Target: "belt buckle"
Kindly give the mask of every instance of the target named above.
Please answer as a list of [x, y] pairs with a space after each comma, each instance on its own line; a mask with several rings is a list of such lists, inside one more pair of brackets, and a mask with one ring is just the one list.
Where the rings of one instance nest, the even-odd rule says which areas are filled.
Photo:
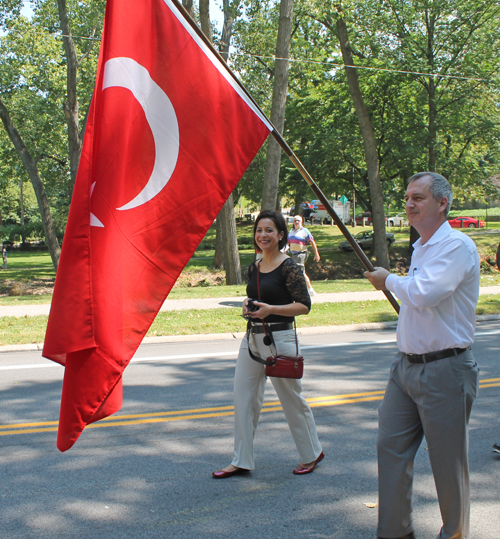
[[421, 355], [422, 354], [405, 353], [406, 356], [410, 362], [411, 363], [419, 363], [421, 362], [426, 363], [425, 358], [425, 354]]

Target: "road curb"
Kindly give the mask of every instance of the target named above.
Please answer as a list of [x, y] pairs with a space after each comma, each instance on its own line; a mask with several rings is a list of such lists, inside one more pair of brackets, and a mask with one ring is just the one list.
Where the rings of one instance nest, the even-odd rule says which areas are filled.
[[[316, 335], [334, 333], [376, 330], [383, 330], [396, 329], [397, 325], [397, 321], [359, 324], [352, 324], [337, 326], [320, 326], [301, 328], [297, 328], [298, 335]], [[238, 340], [244, 337], [245, 332], [229, 332], [231, 333], [207, 334], [166, 336], [148, 337], [143, 338], [142, 344], [156, 344], [186, 342], [198, 342], [218, 340]], [[29, 344], [9, 345], [0, 346], [0, 352], [31, 351], [39, 351], [43, 349], [43, 343], [33, 343]], [[479, 315], [475, 318], [477, 322], [500, 320], [500, 315]]]

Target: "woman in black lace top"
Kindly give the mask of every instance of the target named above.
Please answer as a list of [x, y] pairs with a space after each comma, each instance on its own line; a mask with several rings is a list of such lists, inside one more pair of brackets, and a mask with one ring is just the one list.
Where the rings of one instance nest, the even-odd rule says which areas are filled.
[[[278, 212], [267, 210], [260, 213], [254, 225], [254, 243], [257, 250], [263, 253], [263, 258], [250, 266], [247, 294], [254, 302], [256, 310], [249, 310], [248, 299], [243, 303], [243, 313], [251, 322], [250, 336], [243, 338], [236, 366], [234, 386], [235, 414], [235, 430], [234, 457], [230, 466], [212, 473], [215, 478], [225, 478], [238, 474], [247, 473], [254, 469], [253, 442], [258, 420], [263, 403], [266, 378], [264, 373], [265, 367], [250, 357], [249, 346], [254, 354], [264, 359], [271, 355], [270, 347], [264, 342], [263, 320], [271, 326], [273, 338], [278, 354], [296, 356], [295, 332], [293, 328], [294, 317], [309, 313], [311, 302], [304, 277], [299, 266], [280, 250], [287, 244], [287, 227], [283, 216]], [[317, 434], [312, 411], [301, 393], [301, 381], [296, 379], [270, 378], [280, 401], [302, 462], [292, 471], [296, 474], [311, 473], [324, 456]]]

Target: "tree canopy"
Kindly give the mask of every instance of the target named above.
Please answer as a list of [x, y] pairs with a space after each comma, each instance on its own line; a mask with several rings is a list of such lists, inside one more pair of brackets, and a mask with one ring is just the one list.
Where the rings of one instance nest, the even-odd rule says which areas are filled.
[[[290, 51], [289, 82], [285, 116], [284, 137], [328, 197], [356, 194], [356, 202], [366, 209], [371, 209], [368, 173], [359, 126], [346, 78], [336, 27], [339, 5], [349, 29], [349, 38], [360, 87], [374, 129], [380, 178], [386, 209], [402, 209], [405, 180], [416, 171], [434, 170], [449, 178], [458, 200], [482, 199], [494, 190], [489, 179], [499, 175], [500, 127], [499, 89], [500, 5], [494, 0], [385, 0], [343, 1], [337, 5], [323, 0], [295, 0]], [[76, 78], [78, 128], [83, 127], [93, 89], [105, 4], [105, 0], [37, 0], [31, 3], [33, 14], [29, 19], [20, 15], [22, 0], [0, 0], [0, 98], [40, 172], [59, 238], [63, 234], [72, 190], [69, 127], [65, 111], [68, 107], [68, 51], [65, 47], [60, 15], [61, 4], [65, 4], [78, 66]], [[270, 116], [280, 2], [272, 0], [245, 0], [235, 4], [229, 63], [262, 108]], [[29, 177], [5, 130], [0, 130], [0, 182], [2, 241], [19, 234], [20, 218], [19, 183]], [[287, 159], [281, 159], [279, 194], [284, 204], [312, 198], [308, 186]], [[235, 192], [260, 206], [265, 163], [265, 147], [253, 162]], [[43, 237], [35, 199], [28, 186], [24, 191], [24, 213], [26, 232], [30, 237]], [[222, 37], [215, 31], [213, 40], [217, 45]]]

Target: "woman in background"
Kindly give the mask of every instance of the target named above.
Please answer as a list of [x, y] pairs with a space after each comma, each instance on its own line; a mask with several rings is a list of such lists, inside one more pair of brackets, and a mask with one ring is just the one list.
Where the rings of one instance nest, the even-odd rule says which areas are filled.
[[294, 217], [294, 227], [288, 234], [288, 242], [293, 260], [299, 265], [304, 275], [310, 296], [314, 296], [316, 293], [313, 288], [310, 280], [305, 271], [305, 264], [309, 255], [308, 249], [308, 245], [311, 244], [314, 254], [314, 260], [319, 263], [320, 257], [319, 252], [313, 236], [307, 228], [303, 227], [302, 218], [299, 214]]

